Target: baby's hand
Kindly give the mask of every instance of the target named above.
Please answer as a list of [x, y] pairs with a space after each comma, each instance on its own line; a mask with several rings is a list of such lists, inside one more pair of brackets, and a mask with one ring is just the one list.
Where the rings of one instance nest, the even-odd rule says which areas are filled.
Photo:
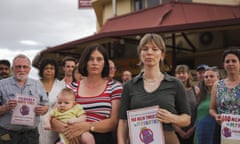
[[75, 119], [71, 119], [67, 121], [68, 124], [72, 124], [76, 122], [76, 120]]
[[78, 122], [82, 122], [86, 121], [86, 116], [84, 115], [82, 115], [76, 118], [73, 118], [67, 121], [69, 122], [66, 123], [72, 124]]
[[72, 124], [78, 122], [79, 122], [79, 118], [73, 118], [67, 121], [68, 124]]

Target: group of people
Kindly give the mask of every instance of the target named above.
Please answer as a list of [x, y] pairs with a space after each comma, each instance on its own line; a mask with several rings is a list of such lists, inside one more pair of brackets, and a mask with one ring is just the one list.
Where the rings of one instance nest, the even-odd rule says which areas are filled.
[[[31, 67], [31, 63], [29, 58], [22, 54], [18, 55], [13, 59], [12, 66], [12, 76], [10, 76], [10, 63], [9, 66], [9, 73], [6, 77], [7, 69], [4, 61], [0, 61], [0, 72], [1, 76], [0, 85], [0, 144], [56, 144], [54, 143], [63, 144], [129, 144], [129, 135], [127, 110], [129, 110], [157, 105], [159, 106], [156, 116], [157, 120], [162, 123], [165, 142], [167, 144], [212, 144], [219, 143], [220, 139], [221, 114], [226, 113], [239, 114], [240, 97], [239, 93], [240, 89], [239, 85], [240, 81], [239, 71], [240, 67], [240, 49], [228, 49], [224, 52], [223, 59], [223, 65], [226, 72], [226, 77], [220, 80], [220, 74], [217, 68], [202, 65], [197, 68], [199, 78], [199, 84], [192, 83], [190, 68], [186, 65], [178, 65], [175, 70], [175, 76], [172, 76], [164, 71], [163, 66], [166, 50], [165, 44], [161, 36], [157, 34], [145, 34], [140, 41], [137, 51], [140, 59], [139, 63], [141, 70], [138, 75], [132, 77], [130, 71], [124, 71], [122, 75], [122, 83], [114, 79], [116, 68], [113, 61], [109, 60], [108, 54], [105, 48], [98, 44], [93, 44], [85, 48], [78, 62], [73, 58], [67, 56], [63, 61], [64, 78], [58, 81], [58, 65], [56, 61], [52, 59], [44, 59], [39, 66], [39, 74], [40, 80], [35, 80], [28, 77]], [[34, 125], [17, 125], [11, 124], [12, 113], [18, 102], [15, 97], [18, 95], [37, 97], [37, 104], [34, 110], [36, 115]]]
[[188, 127], [180, 128], [175, 125], [175, 130], [181, 144], [221, 144], [221, 125], [224, 120], [221, 114], [227, 114], [240, 115], [240, 94], [239, 96], [240, 88], [240, 77], [239, 73], [240, 67], [240, 49], [226, 49], [223, 54], [223, 60], [222, 60], [225, 73], [224, 79], [221, 76], [220, 70], [215, 66], [209, 66], [205, 64], [199, 65], [196, 70], [197, 72], [198, 83], [193, 85], [192, 80], [192, 76], [189, 67], [186, 65], [177, 65], [175, 71], [175, 76], [183, 83], [187, 96], [187, 101], [190, 107], [191, 115], [191, 123]]
[[175, 126], [175, 130], [179, 139], [181, 144], [213, 144], [212, 142], [214, 138], [214, 133], [216, 125], [216, 123], [213, 117], [209, 115], [210, 99], [210, 94], [212, 90], [212, 88], [215, 82], [220, 79], [220, 75], [219, 70], [215, 67], [210, 67], [206, 65], [203, 64], [197, 67], [197, 73], [198, 83], [194, 84], [192, 80], [192, 75], [190, 70], [188, 66], [184, 64], [180, 65], [177, 65], [176, 69], [175, 70], [175, 76], [183, 83], [187, 96], [191, 112], [191, 124], [187, 127], [182, 128], [176, 127]]

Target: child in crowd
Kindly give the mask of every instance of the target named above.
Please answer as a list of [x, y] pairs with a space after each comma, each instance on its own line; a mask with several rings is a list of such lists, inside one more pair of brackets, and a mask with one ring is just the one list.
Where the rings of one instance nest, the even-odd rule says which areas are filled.
[[[52, 129], [51, 128], [51, 122], [50, 124], [51, 118], [56, 118], [66, 123], [73, 123], [78, 122], [85, 121], [86, 115], [85, 117], [85, 113], [81, 105], [75, 103], [75, 96], [73, 90], [69, 88], [63, 88], [57, 98], [57, 102], [54, 109], [51, 111], [44, 123], [44, 128], [48, 130]], [[93, 135], [89, 132], [85, 132], [81, 135], [80, 142], [82, 144], [95, 144], [95, 141]], [[68, 139], [61, 133], [60, 134], [60, 142], [57, 144], [68, 144], [70, 143]]]

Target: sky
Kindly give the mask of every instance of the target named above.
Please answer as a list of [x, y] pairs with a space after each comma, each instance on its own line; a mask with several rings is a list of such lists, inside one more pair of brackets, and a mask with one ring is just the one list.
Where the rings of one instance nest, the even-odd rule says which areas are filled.
[[[28, 56], [31, 60], [42, 50], [48, 47], [59, 45], [67, 42], [79, 39], [92, 35], [96, 32], [96, 19], [94, 11], [92, 8], [84, 9], [78, 9], [78, 0], [0, 0], [0, 59], [8, 59], [12, 64], [12, 59], [19, 54], [24, 54]], [[38, 79], [38, 73], [37, 69], [33, 68], [30, 73], [30, 77], [33, 78]]]

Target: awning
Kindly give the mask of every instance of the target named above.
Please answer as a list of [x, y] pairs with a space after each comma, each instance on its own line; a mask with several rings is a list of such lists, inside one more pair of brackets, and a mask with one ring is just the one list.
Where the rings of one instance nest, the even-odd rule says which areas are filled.
[[113, 32], [119, 32], [124, 35], [132, 34], [136, 34], [148, 32], [163, 32], [180, 31], [193, 29], [197, 29], [209, 27], [224, 26], [228, 25], [239, 24], [240, 20], [240, 6], [228, 6], [216, 5], [193, 3], [188, 3], [172, 2], [148, 9], [147, 9], [126, 15], [121, 16], [110, 19], [107, 22], [101, 29], [100, 33]]
[[141, 35], [145, 33], [166, 33], [186, 31], [201, 29], [222, 27], [235, 26], [240, 26], [240, 6], [230, 6], [220, 5], [193, 3], [173, 2], [164, 4], [124, 15], [115, 17], [108, 20], [103, 26], [99, 32], [91, 36], [87, 37], [48, 48], [40, 52], [40, 53], [34, 60], [34, 65], [39, 62], [44, 55], [50, 53], [61, 53], [76, 54], [77, 49], [79, 49], [94, 41], [95, 42], [108, 42], [117, 38], [127, 36]]

